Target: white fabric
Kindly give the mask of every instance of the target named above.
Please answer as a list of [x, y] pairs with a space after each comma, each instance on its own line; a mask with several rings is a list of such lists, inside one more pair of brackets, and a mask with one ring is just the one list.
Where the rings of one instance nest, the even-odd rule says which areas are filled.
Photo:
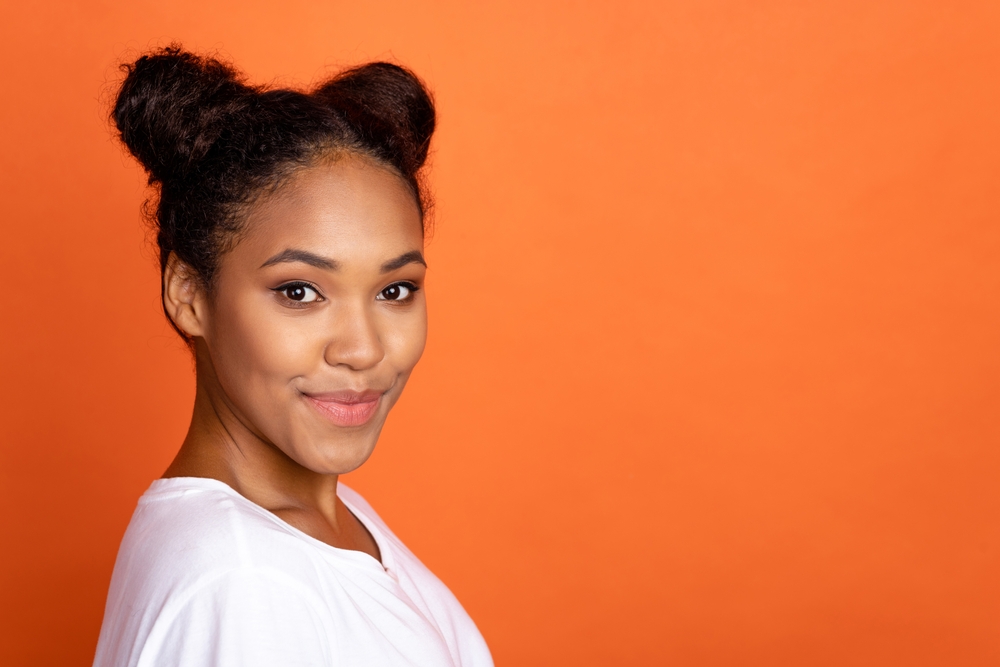
[[243, 497], [221, 481], [199, 478], [157, 479], [141, 498], [124, 537], [114, 569], [94, 667], [231, 667], [379, 666], [490, 667], [493, 663], [481, 634], [452, 593], [398, 540], [357, 492], [338, 484], [338, 496], [371, 533], [380, 549], [383, 564], [365, 553], [334, 548], [303, 533]]

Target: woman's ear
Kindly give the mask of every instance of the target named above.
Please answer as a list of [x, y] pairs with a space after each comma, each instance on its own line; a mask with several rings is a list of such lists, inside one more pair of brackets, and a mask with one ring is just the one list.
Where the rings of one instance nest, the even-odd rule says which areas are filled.
[[163, 298], [164, 308], [176, 327], [190, 337], [204, 336], [207, 312], [204, 288], [200, 279], [191, 268], [171, 252], [164, 269], [163, 284], [164, 293]]

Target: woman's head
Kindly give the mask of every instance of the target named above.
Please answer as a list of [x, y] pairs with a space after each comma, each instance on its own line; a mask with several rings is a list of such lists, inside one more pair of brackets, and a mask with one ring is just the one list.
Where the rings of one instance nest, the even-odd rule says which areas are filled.
[[425, 201], [418, 177], [434, 126], [434, 110], [429, 95], [414, 75], [392, 64], [372, 63], [341, 74], [309, 93], [249, 87], [226, 65], [169, 48], [130, 64], [112, 116], [126, 145], [147, 170], [159, 193], [155, 216], [162, 271], [164, 309], [174, 327], [191, 343], [197, 357], [199, 386], [250, 435], [275, 446], [304, 468], [323, 473], [345, 472], [360, 465], [371, 452], [385, 418], [424, 349], [426, 312], [422, 289], [425, 266], [422, 254]]

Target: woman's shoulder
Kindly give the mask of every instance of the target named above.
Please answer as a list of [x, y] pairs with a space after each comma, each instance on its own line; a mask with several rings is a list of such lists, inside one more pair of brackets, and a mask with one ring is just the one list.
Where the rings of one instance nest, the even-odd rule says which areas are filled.
[[129, 569], [155, 570], [159, 578], [175, 575], [182, 578], [199, 577], [239, 570], [264, 569], [273, 564], [280, 564], [283, 571], [293, 570], [296, 559], [309, 560], [313, 555], [294, 530], [271, 513], [249, 501], [223, 482], [205, 478], [178, 477], [156, 480], [139, 500], [121, 545], [118, 560]]
[[316, 553], [284, 523], [219, 481], [199, 478], [157, 479], [140, 499], [121, 545], [113, 572], [95, 665], [135, 665], [152, 656], [164, 663], [191, 665], [213, 664], [208, 647], [238, 657], [224, 664], [257, 665], [281, 664], [269, 651], [267, 637], [284, 636], [283, 651], [305, 651], [301, 664], [326, 664], [314, 657], [330, 655], [326, 636], [315, 629], [331, 623], [324, 601], [317, 595], [314, 577]]

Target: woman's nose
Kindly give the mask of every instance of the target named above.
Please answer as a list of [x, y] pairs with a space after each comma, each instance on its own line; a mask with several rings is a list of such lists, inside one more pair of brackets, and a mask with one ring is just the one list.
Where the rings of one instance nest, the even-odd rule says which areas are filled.
[[325, 361], [332, 366], [344, 365], [354, 370], [364, 370], [375, 366], [385, 357], [385, 351], [376, 324], [367, 304], [356, 303], [347, 305], [336, 314], [330, 328], [329, 337], [324, 352]]

